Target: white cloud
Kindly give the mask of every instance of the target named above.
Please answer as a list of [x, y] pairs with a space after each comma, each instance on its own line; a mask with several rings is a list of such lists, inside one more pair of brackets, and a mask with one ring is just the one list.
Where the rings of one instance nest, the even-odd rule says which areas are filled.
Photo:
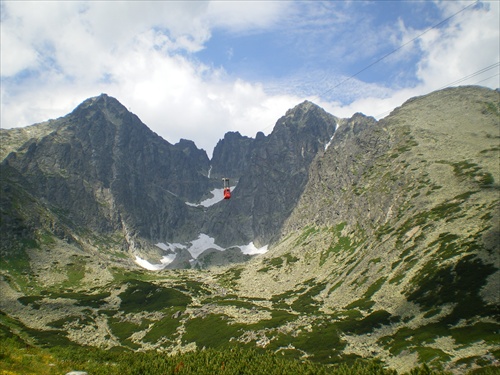
[[[351, 80], [341, 88], [354, 91], [367, 90], [346, 106], [335, 101], [323, 103], [323, 107], [339, 117], [348, 117], [357, 111], [380, 119], [387, 116], [392, 110], [402, 104], [411, 97], [422, 95], [447, 86], [479, 84], [492, 88], [500, 88], [499, 67], [494, 65], [500, 61], [500, 32], [498, 25], [500, 14], [500, 2], [487, 2], [479, 7], [469, 8], [453, 17], [441, 27], [426, 32], [412, 44], [397, 52], [400, 58], [418, 52], [420, 59], [417, 64], [417, 84], [401, 89], [366, 84], [355, 79]], [[460, 2], [439, 2], [439, 6], [443, 8], [443, 19], [456, 13], [469, 4]], [[402, 41], [400, 45], [405, 43], [423, 33], [426, 29], [421, 30], [407, 29], [400, 21], [399, 26], [402, 33]], [[482, 73], [474, 74], [488, 67], [493, 67]], [[321, 98], [316, 101], [321, 103]]]
[[273, 26], [281, 19], [287, 16], [290, 9], [290, 7], [286, 2], [276, 1], [261, 2], [251, 1], [211, 1], [208, 6], [207, 17], [211, 22], [212, 26], [228, 29], [234, 32], [248, 32], [254, 30], [259, 30]]
[[[172, 143], [184, 138], [193, 140], [210, 154], [217, 141], [228, 131], [238, 131], [244, 135], [254, 136], [259, 129], [269, 133], [277, 120], [287, 110], [307, 98], [314, 101], [336, 116], [349, 118], [355, 111], [375, 116], [388, 112], [412, 96], [424, 94], [499, 61], [498, 2], [488, 2], [479, 9], [462, 12], [441, 28], [427, 33], [418, 41], [391, 58], [391, 64], [408, 56], [421, 56], [417, 64], [417, 84], [401, 89], [392, 84], [367, 83], [355, 78], [346, 82], [333, 92], [327, 90], [347, 78], [329, 67], [319, 73], [307, 73], [307, 67], [299, 74], [305, 74], [296, 81], [290, 76], [278, 80], [246, 81], [230, 75], [220, 67], [208, 66], [194, 59], [192, 53], [203, 49], [215, 29], [241, 34], [250, 34], [281, 27], [283, 34], [295, 22], [301, 22], [301, 29], [314, 34], [316, 26], [324, 27], [317, 35], [329, 35], [330, 19], [321, 19], [323, 14], [336, 15], [334, 29], [338, 30], [349, 21], [348, 7], [356, 4], [350, 3], [341, 11], [329, 8], [338, 4], [313, 2], [308, 12], [303, 12], [306, 2], [244, 2], [92, 1], [50, 2], [2, 1], [1, 42], [1, 127], [23, 126], [61, 116], [69, 112], [86, 98], [105, 92], [117, 98], [153, 130]], [[409, 28], [400, 20], [394, 35], [385, 27], [383, 33], [391, 43], [410, 40], [423, 31]], [[346, 52], [346, 44], [335, 46], [336, 57], [327, 51], [333, 67], [338, 61], [360, 55], [360, 51]], [[439, 2], [444, 18], [459, 10], [455, 2]], [[498, 76], [481, 84], [498, 88]], [[490, 71], [463, 84], [473, 83], [495, 73]], [[376, 47], [376, 42], [366, 36], [363, 46]], [[319, 48], [309, 41], [306, 52]], [[348, 43], [354, 45], [356, 41], [353, 34]]]
[[[418, 75], [427, 91], [434, 90], [477, 72], [500, 61], [500, 49], [499, 45], [500, 35], [499, 23], [500, 19], [500, 4], [496, 2], [489, 2], [479, 9], [465, 11], [452, 18], [444, 29], [435, 31], [424, 36], [420, 43], [424, 56], [418, 65]], [[474, 84], [475, 82], [499, 72], [498, 68], [484, 74], [470, 79], [462, 84]], [[446, 14], [457, 12], [457, 4], [448, 1], [445, 5]], [[499, 79], [497, 75], [483, 84], [494, 88], [499, 86]]]
[[278, 3], [263, 7], [251, 2], [226, 3], [184, 2], [139, 2], [7, 2], [2, 5], [6, 13], [2, 21], [2, 127], [24, 126], [66, 114], [86, 98], [104, 92], [114, 96], [135, 113], [153, 130], [171, 142], [175, 142], [182, 138], [193, 139], [210, 154], [216, 142], [229, 130], [237, 130], [252, 137], [260, 127], [270, 125], [285, 108], [275, 107], [273, 102], [283, 102], [282, 98], [268, 98], [261, 85], [230, 79], [221, 70], [206, 66], [191, 59], [185, 54], [201, 49], [210, 36], [212, 26], [240, 31], [268, 26], [284, 6]]

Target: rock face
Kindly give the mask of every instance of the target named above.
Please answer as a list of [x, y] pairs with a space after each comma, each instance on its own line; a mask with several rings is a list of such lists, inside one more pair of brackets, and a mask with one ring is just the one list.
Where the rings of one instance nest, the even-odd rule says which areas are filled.
[[255, 144], [255, 140], [249, 137], [242, 136], [239, 132], [227, 132], [223, 139], [219, 141], [214, 149], [211, 164], [211, 177], [219, 179], [224, 177], [236, 180], [244, 174], [249, 165], [250, 161], [251, 151]]
[[[278, 237], [282, 225], [296, 204], [307, 181], [309, 165], [319, 151], [323, 151], [335, 131], [338, 120], [311, 102], [305, 102], [288, 111], [278, 122], [269, 137], [259, 132], [255, 140], [230, 131], [216, 146], [212, 161], [191, 141], [183, 139], [173, 146], [154, 133], [115, 99], [103, 94], [85, 101], [67, 116], [23, 129], [2, 130], [2, 172], [7, 178], [2, 179], [2, 188], [26, 195], [15, 208], [11, 203], [12, 197], [3, 199], [4, 225], [8, 233], [18, 232], [35, 238], [40, 229], [72, 242], [87, 241], [94, 236], [104, 236], [125, 250], [143, 249], [159, 256], [160, 251], [153, 246], [157, 242], [180, 242], [192, 240], [204, 232], [216, 239], [216, 243], [227, 248], [252, 242], [260, 246], [265, 245]], [[237, 185], [231, 200], [203, 208], [186, 202], [200, 202], [209, 196], [212, 188], [221, 186], [221, 177], [228, 177]], [[32, 218], [24, 209], [31, 205], [26, 202], [34, 202], [43, 213]], [[173, 264], [189, 266], [189, 253], [184, 252]], [[244, 259], [248, 257], [227, 252], [230, 259]], [[220, 255], [209, 257], [215, 260], [225, 257]]]
[[23, 176], [17, 183], [31, 196], [38, 199], [65, 225], [80, 233], [86, 230], [105, 235], [121, 234], [129, 246], [135, 246], [134, 238], [142, 238], [154, 241], [172, 240], [179, 232], [190, 231], [192, 221], [186, 201], [199, 199], [209, 187], [208, 172], [209, 158], [190, 141], [182, 141], [175, 145], [170, 144], [151, 131], [134, 115], [129, 112], [118, 101], [103, 94], [85, 101], [70, 114], [51, 123], [45, 134], [28, 140], [4, 159], [1, 166], [2, 171], [13, 170]]
[[333, 136], [339, 120], [312, 103], [306, 101], [293, 108], [278, 120], [272, 133], [267, 137], [260, 133], [250, 144], [249, 140], [233, 134], [217, 146], [226, 151], [226, 160], [236, 160], [240, 154], [238, 145], [244, 144], [241, 164], [231, 172], [240, 172], [238, 184], [234, 191], [233, 199], [215, 212], [215, 217], [208, 226], [208, 231], [214, 235], [220, 244], [225, 245], [249, 243], [253, 241], [258, 245], [264, 245], [276, 239], [284, 221], [291, 212], [302, 193], [308, 178], [308, 167], [318, 153], [324, 151], [326, 145]]

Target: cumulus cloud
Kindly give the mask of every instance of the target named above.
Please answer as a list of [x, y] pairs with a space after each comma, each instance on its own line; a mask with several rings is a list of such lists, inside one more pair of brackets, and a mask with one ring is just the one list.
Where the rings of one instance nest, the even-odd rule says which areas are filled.
[[[408, 56], [418, 56], [416, 67], [416, 76], [417, 82], [406, 87], [391, 87], [391, 85], [367, 84], [355, 79], [350, 80], [348, 85], [342, 87], [351, 90], [367, 89], [366, 94], [354, 99], [349, 103], [330, 101], [323, 105], [338, 116], [348, 116], [356, 112], [362, 112], [380, 119], [412, 97], [422, 95], [450, 85], [470, 85], [479, 84], [492, 88], [500, 88], [500, 66], [500, 32], [498, 25], [500, 18], [500, 3], [496, 2], [480, 3], [461, 12], [470, 3], [458, 2], [441, 2], [437, 5], [442, 9], [442, 19], [451, 18], [439, 28], [431, 29], [417, 29], [405, 26], [401, 20], [398, 21], [399, 32], [397, 37], [405, 47], [397, 51], [399, 59]], [[387, 58], [380, 62], [385, 63]], [[408, 43], [414, 39], [414, 43]]]
[[[461, 13], [440, 28], [430, 31], [392, 58], [391, 65], [414, 58], [411, 84], [396, 84], [380, 81], [366, 82], [360, 77], [348, 78], [351, 73], [338, 71], [360, 58], [377, 57], [375, 47], [381, 43], [390, 50], [420, 34], [424, 30], [407, 26], [401, 18], [392, 28], [384, 23], [375, 34], [358, 22], [356, 12], [349, 12], [354, 3], [244, 2], [73, 1], [69, 2], [2, 1], [1, 40], [1, 127], [6, 128], [26, 125], [65, 115], [86, 98], [105, 92], [117, 98], [154, 131], [174, 144], [182, 137], [193, 140], [210, 154], [217, 141], [230, 129], [252, 137], [259, 130], [270, 132], [277, 119], [289, 109], [305, 99], [313, 100], [338, 117], [348, 117], [357, 111], [376, 116], [386, 113], [412, 96], [424, 94], [499, 61], [498, 2], [490, 2]], [[204, 50], [216, 31], [234, 35], [250, 36], [261, 33], [279, 32], [287, 46], [325, 64], [321, 71], [307, 65], [291, 74], [252, 80], [239, 77], [223, 67], [200, 61], [195, 53]], [[457, 2], [437, 3], [444, 18], [457, 11]], [[498, 75], [482, 84], [498, 88]], [[350, 34], [343, 29], [350, 22], [356, 26]], [[354, 50], [357, 41], [365, 48]], [[225, 52], [234, 50], [229, 45]]]
[[265, 7], [248, 2], [225, 3], [189, 2], [3, 2], [2, 39], [2, 127], [23, 126], [65, 114], [86, 98], [104, 92], [116, 97], [138, 115], [148, 126], [172, 143], [181, 138], [193, 139], [210, 153], [217, 140], [228, 130], [237, 130], [252, 136], [260, 127], [269, 126], [268, 121], [293, 104], [291, 100], [268, 97], [260, 84], [231, 79], [219, 68], [210, 67], [190, 58], [190, 54], [201, 49], [210, 37], [212, 28], [224, 28], [237, 32], [268, 27], [283, 8], [284, 3], [275, 3]]
[[[427, 90], [434, 90], [477, 72], [500, 61], [499, 43], [500, 35], [499, 23], [500, 19], [500, 4], [496, 2], [489, 2], [468, 11], [462, 12], [453, 17], [445, 28], [434, 31], [421, 38], [420, 45], [424, 54], [418, 65], [418, 76]], [[494, 87], [499, 87], [498, 68], [488, 72], [481, 76], [473, 77], [467, 83], [472, 83], [484, 79], [488, 79], [484, 84]], [[448, 15], [456, 13], [458, 4], [450, 3], [444, 4], [444, 12]]]

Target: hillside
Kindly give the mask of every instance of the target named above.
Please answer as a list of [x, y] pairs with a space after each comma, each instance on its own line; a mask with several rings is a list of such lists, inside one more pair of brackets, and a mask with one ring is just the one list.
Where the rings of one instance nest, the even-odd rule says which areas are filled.
[[[3, 148], [0, 225], [6, 234], [2, 239], [0, 320], [2, 332], [42, 346], [96, 346], [106, 349], [157, 350], [175, 354], [205, 348], [222, 350], [239, 347], [277, 353], [284, 358], [293, 358], [326, 364], [353, 363], [360, 358], [373, 358], [403, 374], [422, 363], [457, 374], [488, 367], [494, 371], [499, 362], [500, 250], [500, 92], [478, 87], [449, 88], [410, 100], [379, 121], [359, 113], [348, 119], [338, 119], [308, 101], [300, 104], [279, 119], [272, 134], [253, 139], [232, 133], [219, 143], [213, 159], [231, 160], [231, 177], [238, 181], [231, 202], [219, 202], [207, 208], [197, 204], [207, 197], [222, 172], [217, 160], [207, 161], [188, 140], [173, 146], [151, 133], [138, 121], [132, 130], [145, 132], [147, 144], [131, 146], [130, 152], [148, 147], [147, 165], [174, 166], [159, 152], [186, 155], [182, 172], [199, 177], [204, 187], [193, 191], [191, 196], [160, 194], [162, 188], [174, 189], [176, 168], [157, 179], [158, 189], [151, 185], [140, 158], [125, 158], [118, 147], [111, 156], [102, 155], [94, 161], [103, 168], [102, 178], [80, 158], [68, 125], [72, 115], [37, 126], [36, 137], [29, 138], [27, 129], [1, 133], [13, 142]], [[204, 232], [217, 240], [199, 259], [218, 258], [218, 264], [239, 263], [205, 269], [147, 271], [137, 267], [129, 240], [139, 241], [140, 255], [155, 260], [163, 255], [154, 241], [190, 240]], [[120, 210], [108, 212], [110, 206], [79, 198], [105, 190], [106, 175], [121, 168], [128, 168], [115, 192], [124, 192]], [[249, 259], [237, 246], [250, 242], [269, 245], [266, 253]], [[136, 120], [124, 111], [118, 114], [129, 121], [103, 121], [100, 126], [121, 135], [117, 128]], [[175, 249], [177, 266], [193, 263], [187, 248]], [[110, 110], [94, 110], [95, 99], [79, 109], [90, 115], [99, 118]], [[73, 205], [62, 213], [57, 202], [70, 195]], [[63, 148], [67, 164], [54, 166]], [[157, 216], [161, 206], [172, 222]], [[134, 195], [133, 186], [146, 190], [145, 195]], [[137, 231], [124, 231], [123, 221]], [[78, 126], [91, 126], [96, 121], [82, 122]], [[243, 149], [241, 161], [236, 158], [239, 147]], [[212, 179], [208, 173], [211, 164], [215, 175]], [[175, 218], [183, 217], [184, 228]], [[101, 96], [107, 104], [115, 100]]]
[[[488, 341], [493, 340], [497, 324], [500, 283], [499, 264], [500, 247], [499, 186], [499, 141], [498, 92], [472, 87], [446, 90], [411, 100], [376, 125], [372, 120], [357, 115], [337, 134], [328, 150], [316, 160], [311, 169], [309, 182], [295, 210], [287, 222], [280, 242], [272, 251], [243, 269], [237, 282], [238, 292], [247, 297], [278, 298], [292, 307], [308, 300], [310, 312], [316, 310], [332, 316], [351, 316], [359, 327], [344, 336], [346, 352], [361, 355], [375, 355], [396, 366], [414, 364], [417, 359], [461, 361], [462, 356], [485, 356]], [[472, 330], [476, 333], [472, 340], [463, 337]], [[258, 277], [259, 287], [252, 283]]]

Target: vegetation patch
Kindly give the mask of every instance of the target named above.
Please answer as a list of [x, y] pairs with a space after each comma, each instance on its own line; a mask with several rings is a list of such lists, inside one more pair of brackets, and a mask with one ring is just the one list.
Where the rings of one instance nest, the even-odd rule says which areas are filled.
[[306, 226], [302, 231], [301, 235], [296, 239], [295, 246], [303, 245], [302, 246], [309, 244], [305, 241], [309, 238], [308, 237], [318, 232], [319, 232], [320, 229], [316, 227], [312, 226]]
[[291, 306], [295, 311], [307, 314], [316, 314], [321, 306], [319, 302], [313, 298], [323, 291], [326, 287], [326, 283], [319, 283], [309, 288], [306, 292], [299, 295], [297, 299], [293, 302]]
[[229, 324], [228, 316], [221, 314], [208, 314], [207, 316], [191, 319], [185, 323], [185, 328], [186, 332], [183, 336], [183, 342], [185, 343], [196, 342], [198, 348], [214, 348], [227, 347], [231, 338], [240, 336], [245, 325], [241, 324]]
[[[118, 348], [109, 350], [87, 347], [55, 347], [50, 350], [26, 345], [13, 339], [5, 339], [0, 342], [0, 372], [7, 374], [38, 374], [36, 375], [64, 374], [76, 369], [92, 374], [113, 375], [148, 375], [169, 374], [202, 375], [224, 374], [233, 375], [274, 375], [291, 374], [304, 375], [308, 374], [323, 375], [397, 375], [394, 370], [386, 369], [382, 363], [376, 361], [356, 359], [351, 356], [342, 363], [333, 366], [309, 361], [304, 359], [298, 360], [288, 358], [284, 355], [265, 350], [233, 347], [229, 350], [209, 349], [169, 356], [157, 351], [138, 352], [134, 353]], [[439, 375], [444, 373], [431, 371], [427, 366], [412, 370], [411, 375]]]
[[429, 243], [428, 247], [434, 247], [435, 245], [439, 245], [438, 256], [441, 260], [445, 260], [453, 257], [457, 255], [458, 251], [458, 246], [456, 241], [461, 238], [458, 235], [447, 232], [439, 235], [438, 239], [430, 243]]
[[436, 338], [449, 336], [449, 328], [439, 324], [431, 324], [412, 329], [405, 327], [401, 328], [396, 332], [388, 336], [383, 337], [378, 340], [378, 343], [390, 351], [392, 355], [398, 355], [404, 350], [409, 350], [418, 347], [425, 347], [434, 342]]
[[65, 346], [77, 346], [77, 344], [68, 339], [65, 331], [57, 330], [43, 330], [33, 329], [28, 327], [24, 327], [23, 332], [36, 342], [36, 344], [42, 347]]
[[355, 320], [353, 319], [344, 321], [340, 325], [340, 327], [344, 332], [351, 333], [358, 335], [370, 333], [376, 329], [381, 327], [385, 325], [389, 325], [400, 321], [400, 318], [396, 316], [392, 316], [388, 311], [382, 310], [374, 311], [374, 312], [359, 320]]
[[26, 306], [29, 306], [36, 310], [40, 309], [41, 305], [37, 302], [39, 302], [45, 297], [37, 296], [24, 296], [17, 299], [22, 304]]
[[220, 298], [215, 298], [211, 300], [205, 300], [205, 302], [215, 302], [219, 305], [224, 306], [233, 306], [248, 309], [256, 309], [258, 306], [250, 302], [243, 300], [235, 298], [236, 299]]
[[383, 346], [394, 355], [398, 355], [404, 350], [416, 351], [424, 361], [429, 361], [433, 358], [436, 363], [443, 362], [447, 362], [451, 359], [445, 354], [430, 346], [440, 337], [450, 337], [454, 339], [456, 344], [463, 347], [482, 340], [489, 344], [498, 346], [500, 340], [495, 333], [499, 329], [500, 325], [492, 323], [479, 323], [472, 327], [450, 327], [446, 320], [422, 326], [415, 329], [404, 327], [391, 335], [380, 338], [377, 342]]
[[284, 293], [276, 295], [274, 295], [271, 299], [275, 308], [284, 309], [286, 309], [290, 307], [286, 300], [295, 297], [301, 293], [305, 292], [307, 289], [307, 287], [302, 287], [296, 290], [290, 290]]
[[219, 278], [219, 282], [223, 285], [232, 287], [236, 285], [236, 281], [240, 279], [243, 268], [241, 267], [235, 267], [231, 268], [222, 275]]
[[329, 324], [325, 322], [319, 322], [313, 326], [310, 332], [304, 331], [296, 337], [290, 337], [289, 340], [294, 347], [303, 351], [311, 355], [311, 359], [317, 362], [324, 363], [336, 363], [343, 362], [339, 355], [346, 345], [346, 344], [340, 337], [338, 327], [334, 324]]
[[433, 364], [438, 366], [442, 363], [450, 361], [451, 357], [443, 351], [439, 349], [435, 348], [427, 347], [420, 347], [415, 349], [418, 354], [421, 363], [425, 363], [429, 365]]
[[492, 306], [486, 305], [480, 296], [480, 290], [486, 283], [488, 277], [497, 270], [492, 264], [485, 264], [474, 255], [467, 255], [461, 259], [455, 264], [436, 269], [434, 261], [431, 262], [425, 267], [412, 279], [411, 284], [417, 286], [414, 290], [406, 294], [408, 301], [416, 303], [427, 309], [435, 308], [444, 304], [455, 304], [454, 310], [447, 319], [450, 324], [455, 324], [461, 319], [468, 319], [477, 316], [492, 316], [496, 314], [495, 310]]
[[455, 341], [459, 345], [470, 345], [471, 343], [483, 341], [488, 344], [494, 345], [500, 348], [500, 338], [498, 334], [500, 330], [500, 323], [478, 322], [477, 324], [461, 327], [453, 328], [450, 332]]
[[210, 290], [208, 290], [202, 282], [200, 282], [192, 280], [186, 280], [181, 284], [179, 284], [175, 285], [175, 289], [188, 293], [191, 295], [197, 296], [208, 295], [212, 293]]
[[108, 318], [108, 324], [112, 332], [116, 337], [120, 339], [120, 342], [127, 342], [129, 337], [136, 332], [147, 328], [151, 321], [144, 319], [137, 323], [117, 318]]
[[179, 320], [174, 318], [174, 314], [163, 317], [163, 318], [155, 323], [144, 337], [143, 340], [145, 342], [155, 343], [161, 339], [166, 339], [171, 341], [178, 328], [180, 324]]
[[495, 182], [493, 177], [491, 173], [482, 171], [482, 168], [476, 164], [466, 160], [459, 162], [451, 164], [455, 175], [460, 178], [467, 178], [479, 184], [480, 187], [484, 188], [491, 187]]
[[364, 294], [362, 298], [358, 300], [353, 302], [346, 307], [347, 310], [358, 308], [358, 309], [368, 311], [372, 308], [375, 303], [370, 299], [382, 286], [386, 282], [387, 277], [380, 278], [371, 285]]
[[185, 307], [191, 302], [191, 298], [183, 293], [175, 289], [162, 287], [152, 283], [136, 280], [128, 281], [128, 287], [123, 293], [119, 294], [121, 301], [120, 309], [126, 312], [159, 311], [166, 308], [174, 306]]
[[333, 235], [333, 239], [328, 249], [322, 252], [320, 258], [320, 266], [322, 266], [332, 254], [347, 252], [352, 253], [355, 248], [355, 244], [353, 244], [351, 238], [347, 236], [342, 236], [342, 232], [346, 225], [346, 222], [341, 222], [332, 228]]
[[298, 260], [299, 262], [299, 258], [294, 256], [289, 253], [283, 255], [286, 260], [287, 264], [292, 264], [297, 262]]
[[484, 108], [482, 112], [485, 113], [490, 113], [496, 116], [500, 116], [500, 106], [498, 102], [497, 103], [491, 102], [488, 102], [484, 103]]
[[91, 294], [83, 293], [72, 292], [60, 293], [52, 292], [47, 295], [52, 299], [60, 298], [71, 299], [76, 300], [76, 306], [82, 306], [95, 308], [99, 308], [107, 303], [105, 299], [109, 297], [112, 294], [109, 292], [103, 292], [95, 294]]

